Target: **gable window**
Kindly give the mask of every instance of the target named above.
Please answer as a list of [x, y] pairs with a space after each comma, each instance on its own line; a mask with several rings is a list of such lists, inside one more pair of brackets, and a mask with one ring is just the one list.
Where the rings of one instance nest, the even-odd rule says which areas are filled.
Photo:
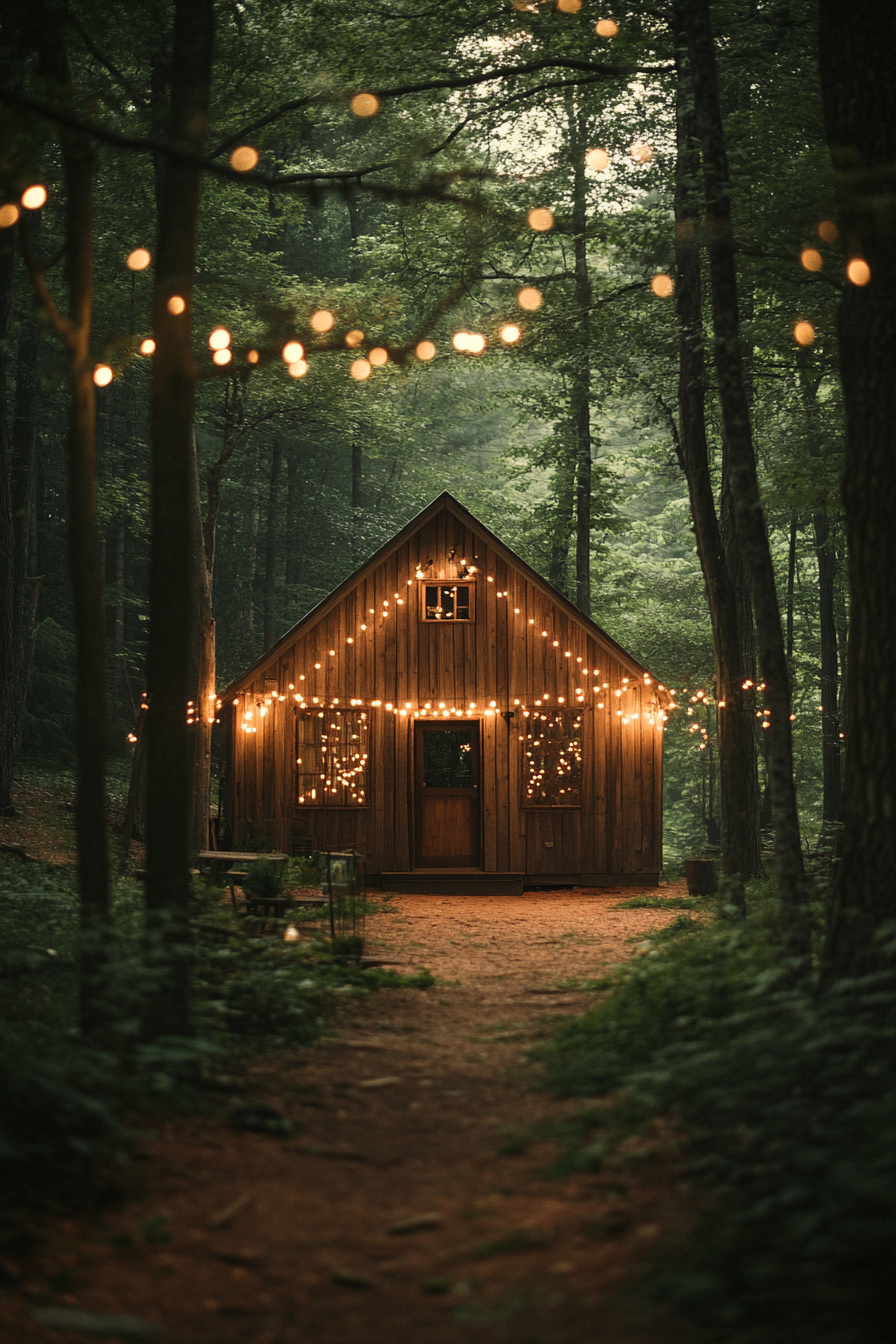
[[369, 758], [367, 713], [329, 709], [323, 711], [299, 710], [296, 714], [296, 801], [299, 806], [364, 806], [367, 800], [367, 778]]
[[471, 584], [422, 584], [423, 596], [423, 620], [428, 621], [471, 621], [472, 615]]
[[548, 709], [532, 712], [524, 720], [525, 732], [519, 736], [523, 746], [523, 806], [579, 806], [581, 802], [582, 748], [582, 713], [573, 710]]

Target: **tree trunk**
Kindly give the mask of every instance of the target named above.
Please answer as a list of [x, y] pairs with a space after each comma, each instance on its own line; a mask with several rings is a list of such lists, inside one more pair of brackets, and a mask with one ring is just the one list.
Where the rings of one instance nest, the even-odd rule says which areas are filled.
[[845, 779], [845, 829], [825, 952], [827, 975], [858, 975], [880, 966], [886, 954], [876, 932], [896, 914], [896, 720], [892, 709], [896, 687], [896, 569], [889, 561], [896, 500], [896, 230], [891, 168], [896, 158], [896, 28], [874, 0], [855, 0], [844, 24], [842, 8], [821, 0], [819, 12], [822, 93], [826, 134], [837, 179], [841, 232], [848, 257], [861, 256], [871, 269], [867, 285], [845, 284], [839, 313], [838, 328], [846, 418], [846, 445], [843, 484], [851, 597], [848, 643], [848, 728]]
[[788, 561], [786, 591], [786, 655], [788, 662], [792, 661], [794, 649], [794, 597], [796, 566], [796, 553], [798, 533], [798, 518], [795, 511], [791, 516], [788, 551]]
[[246, 548], [245, 570], [242, 581], [243, 593], [241, 620], [244, 654], [250, 653], [255, 656], [254, 636], [255, 618], [255, 583], [259, 521], [259, 511], [255, 486], [253, 483], [251, 501], [248, 520], [249, 531]]
[[809, 953], [809, 928], [805, 904], [805, 880], [792, 763], [792, 739], [789, 677], [772, 560], [761, 501], [741, 355], [736, 262], [731, 213], [731, 187], [719, 100], [715, 54], [708, 0], [684, 0], [696, 115], [702, 142], [715, 349], [715, 364], [736, 515], [737, 534], [750, 581], [759, 661], [772, 723], [768, 733], [778, 884], [781, 899], [784, 942], [788, 954], [798, 965], [804, 965]]
[[827, 503], [820, 498], [813, 514], [813, 520], [819, 580], [819, 621], [821, 652], [820, 686], [822, 710], [823, 815], [825, 829], [832, 827], [839, 820], [841, 787], [841, 755], [838, 698], [838, 656], [835, 607], [836, 560], [832, 550]]
[[287, 491], [285, 545], [285, 584], [288, 592], [297, 581], [297, 572], [295, 540], [298, 506], [298, 473], [296, 452], [293, 448], [287, 455]]
[[729, 881], [731, 900], [744, 909], [744, 882], [761, 872], [756, 792], [751, 785], [756, 771], [754, 733], [747, 694], [736, 600], [725, 556], [713, 492], [707, 442], [705, 406], [706, 378], [702, 308], [702, 282], [697, 230], [698, 161], [689, 85], [681, 67], [678, 80], [676, 218], [677, 308], [679, 324], [679, 458], [688, 486], [696, 544], [706, 587], [715, 654], [718, 719], [722, 868]]
[[[192, 304], [201, 173], [194, 164], [172, 159], [165, 164], [160, 191], [153, 320], [155, 340], [151, 398], [151, 499], [150, 626], [147, 660], [149, 706], [144, 727], [147, 738], [147, 895], [149, 956], [157, 961], [156, 989], [144, 1024], [149, 1037], [189, 1031], [189, 866], [191, 831], [191, 766], [186, 709], [189, 696], [191, 606], [196, 587], [194, 560], [193, 474], [195, 470], [193, 431], [196, 372], [191, 342]], [[214, 20], [212, 0], [175, 0], [169, 138], [201, 156], [207, 136]]]
[[212, 598], [212, 577], [209, 571], [204, 541], [198, 465], [194, 442], [191, 478], [192, 549], [191, 568], [194, 579], [194, 617], [195, 679], [192, 684], [195, 697], [191, 711], [187, 716], [192, 756], [191, 781], [191, 850], [197, 851], [209, 848], [210, 787], [212, 731], [216, 718], [216, 627]]
[[574, 95], [567, 95], [567, 117], [573, 174], [573, 205], [571, 222], [574, 249], [576, 332], [572, 366], [570, 370], [575, 483], [576, 586], [575, 591], [576, 606], [586, 616], [591, 616], [591, 547], [592, 469], [590, 333], [590, 314], [592, 295], [587, 256], [587, 202], [585, 168], [585, 155], [587, 151], [587, 125], [583, 113], [574, 106]]
[[279, 440], [275, 439], [272, 446], [265, 546], [264, 626], [264, 649], [270, 648], [274, 641], [276, 590], [278, 510], [282, 456]]

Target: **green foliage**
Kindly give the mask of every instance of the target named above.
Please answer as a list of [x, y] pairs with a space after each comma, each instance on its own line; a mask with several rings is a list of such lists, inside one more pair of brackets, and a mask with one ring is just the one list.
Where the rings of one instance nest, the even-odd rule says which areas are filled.
[[744, 926], [723, 922], [707, 926], [689, 920], [642, 945], [635, 961], [621, 971], [606, 1003], [563, 1027], [545, 1052], [548, 1083], [562, 1092], [582, 1096], [616, 1094], [600, 1117], [601, 1137], [595, 1116], [578, 1127], [568, 1156], [574, 1165], [600, 1165], [614, 1157], [613, 1137], [646, 1126], [654, 1116], [672, 1116], [686, 1140], [688, 1168], [707, 1191], [705, 1220], [697, 1236], [664, 1275], [661, 1288], [679, 1304], [703, 1314], [718, 1327], [755, 1330], [762, 1340], [822, 1340], [850, 1344], [889, 1338], [891, 1254], [896, 1224], [896, 977], [891, 972], [860, 981], [842, 982], [825, 991], [793, 987], [776, 955], [768, 909]]
[[262, 859], [248, 865], [243, 887], [247, 895], [260, 899], [268, 899], [278, 897], [282, 889], [284, 876], [282, 863]]

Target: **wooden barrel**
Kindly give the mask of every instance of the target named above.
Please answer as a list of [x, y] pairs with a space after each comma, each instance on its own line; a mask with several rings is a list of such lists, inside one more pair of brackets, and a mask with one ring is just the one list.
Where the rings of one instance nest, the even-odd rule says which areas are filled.
[[685, 861], [685, 870], [689, 895], [697, 896], [712, 895], [717, 891], [716, 869], [714, 861], [705, 859], [691, 859]]

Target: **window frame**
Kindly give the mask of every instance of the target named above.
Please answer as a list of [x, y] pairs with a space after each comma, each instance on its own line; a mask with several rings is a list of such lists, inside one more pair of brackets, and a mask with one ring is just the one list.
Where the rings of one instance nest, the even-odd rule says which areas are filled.
[[[369, 714], [356, 709], [328, 708], [304, 708], [295, 706], [295, 715], [293, 765], [294, 777], [293, 808], [298, 812], [313, 810], [341, 810], [359, 811], [370, 807], [370, 798], [372, 771], [371, 766], [371, 722]], [[308, 745], [300, 742], [300, 724], [303, 719], [326, 719], [332, 713], [343, 719], [350, 715], [365, 724], [367, 734], [364, 791], [364, 800], [357, 802], [350, 799], [335, 799], [323, 798], [308, 802], [299, 801], [301, 792], [299, 785], [300, 776], [312, 773], [301, 768], [299, 762], [299, 748]], [[314, 748], [320, 751], [320, 743]]]
[[[476, 623], [475, 583], [469, 578], [452, 580], [432, 579], [418, 580], [419, 596], [419, 622], [429, 627], [438, 626], [457, 626], [466, 627]], [[456, 617], [438, 618], [428, 618], [426, 612], [426, 587], [450, 588], [467, 588], [469, 600], [469, 615], [465, 620]]]
[[[565, 706], [547, 706], [531, 710], [528, 718], [522, 717], [521, 724], [526, 726], [522, 733], [518, 733], [520, 751], [519, 777], [520, 810], [565, 811], [582, 810], [583, 804], [585, 757], [586, 742], [585, 737], [585, 706], [574, 708]], [[581, 751], [581, 758], [579, 763], [578, 800], [574, 802], [554, 802], [531, 800], [527, 792], [528, 786], [526, 746], [529, 739], [528, 726], [536, 714], [541, 714], [545, 708], [553, 714], [562, 713], [569, 716], [579, 716], [579, 739]]]

